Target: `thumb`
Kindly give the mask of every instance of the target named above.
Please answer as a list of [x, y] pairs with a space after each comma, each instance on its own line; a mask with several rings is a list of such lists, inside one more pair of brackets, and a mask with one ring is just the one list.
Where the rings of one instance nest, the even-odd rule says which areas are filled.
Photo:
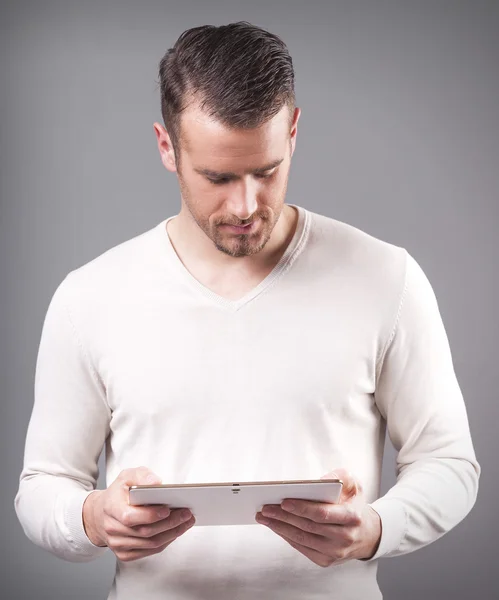
[[340, 500], [342, 502], [349, 500], [362, 493], [362, 485], [351, 472], [344, 468], [337, 468], [334, 470], [321, 477], [321, 479], [338, 479], [342, 481], [343, 485]]
[[123, 470], [118, 477], [123, 485], [127, 487], [131, 485], [135, 485], [162, 484], [162, 478], [145, 466], [139, 466], [141, 467], [127, 469]]

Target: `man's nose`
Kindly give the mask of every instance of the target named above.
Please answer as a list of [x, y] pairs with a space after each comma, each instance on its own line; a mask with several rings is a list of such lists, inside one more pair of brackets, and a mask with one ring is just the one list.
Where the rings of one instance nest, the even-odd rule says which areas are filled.
[[238, 185], [233, 187], [227, 202], [227, 210], [233, 215], [237, 217], [242, 221], [251, 217], [258, 208], [256, 187], [252, 182], [244, 181]]

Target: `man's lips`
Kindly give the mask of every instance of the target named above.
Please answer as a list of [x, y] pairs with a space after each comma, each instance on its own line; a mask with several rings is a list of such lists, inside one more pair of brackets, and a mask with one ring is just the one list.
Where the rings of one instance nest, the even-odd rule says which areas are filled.
[[256, 221], [251, 222], [251, 223], [244, 226], [238, 226], [226, 224], [222, 224], [221, 227], [226, 230], [235, 233], [244, 233], [242, 234], [251, 232], [255, 227], [256, 225]]

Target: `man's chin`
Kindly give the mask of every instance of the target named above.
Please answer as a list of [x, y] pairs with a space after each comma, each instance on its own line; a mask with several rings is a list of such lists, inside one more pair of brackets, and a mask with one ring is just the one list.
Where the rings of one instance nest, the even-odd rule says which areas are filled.
[[262, 243], [262, 239], [254, 239], [252, 240], [231, 240], [231, 242], [227, 242], [224, 240], [215, 240], [214, 243], [216, 248], [223, 253], [236, 258], [239, 257], [250, 256], [258, 253], [265, 247], [267, 240]]
[[219, 251], [229, 256], [236, 258], [254, 255], [263, 249], [260, 247], [246, 247], [237, 246], [229, 247], [216, 243], [215, 246]]

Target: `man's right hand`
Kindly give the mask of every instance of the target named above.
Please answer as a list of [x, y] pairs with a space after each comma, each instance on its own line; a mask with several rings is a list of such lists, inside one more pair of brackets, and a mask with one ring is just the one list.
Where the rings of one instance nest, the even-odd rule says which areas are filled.
[[194, 525], [195, 519], [189, 509], [170, 509], [165, 505], [131, 506], [128, 501], [129, 485], [162, 484], [161, 478], [145, 467], [122, 470], [114, 482], [107, 489], [93, 492], [86, 499], [83, 506], [83, 523], [87, 536], [94, 545], [110, 548], [120, 561], [131, 561], [162, 552], [170, 544]]

